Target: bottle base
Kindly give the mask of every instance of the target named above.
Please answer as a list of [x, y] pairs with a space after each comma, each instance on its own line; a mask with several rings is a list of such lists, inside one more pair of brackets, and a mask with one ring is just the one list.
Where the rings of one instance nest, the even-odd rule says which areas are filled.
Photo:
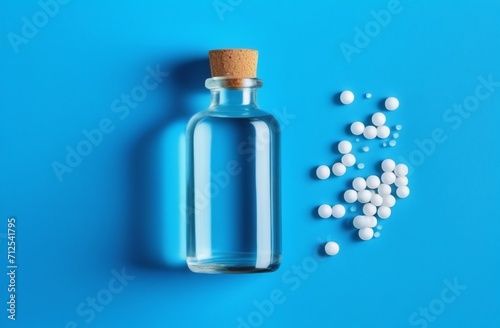
[[197, 273], [218, 274], [238, 274], [259, 273], [272, 272], [277, 270], [280, 265], [280, 261], [275, 261], [271, 263], [266, 267], [255, 267], [255, 260], [252, 265], [251, 263], [246, 264], [243, 262], [214, 260], [214, 259], [205, 260], [201, 261], [197, 260], [190, 260], [188, 257], [187, 262], [189, 269], [193, 272]]

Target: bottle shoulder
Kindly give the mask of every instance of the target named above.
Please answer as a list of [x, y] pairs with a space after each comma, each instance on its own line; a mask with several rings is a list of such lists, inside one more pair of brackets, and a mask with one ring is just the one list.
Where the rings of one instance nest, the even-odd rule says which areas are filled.
[[279, 130], [279, 124], [275, 117], [271, 114], [263, 110], [257, 109], [251, 109], [253, 110], [235, 112], [233, 111], [229, 112], [206, 110], [199, 112], [192, 116], [188, 124], [188, 129], [193, 128], [198, 125], [202, 123], [216, 122], [226, 122], [230, 124], [235, 121], [243, 120], [255, 122], [260, 121], [265, 123], [269, 126], [271, 130]]

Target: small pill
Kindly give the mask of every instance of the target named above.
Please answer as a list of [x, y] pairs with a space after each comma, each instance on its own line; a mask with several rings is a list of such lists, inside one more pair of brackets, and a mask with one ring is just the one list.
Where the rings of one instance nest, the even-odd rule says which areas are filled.
[[364, 190], [366, 187], [366, 181], [365, 179], [361, 177], [356, 177], [358, 178], [353, 179], [352, 183], [353, 189], [355, 189], [357, 191]]
[[369, 190], [363, 189], [365, 190], [358, 191], [357, 196], [359, 202], [363, 204], [366, 203], [370, 202], [372, 194]]
[[377, 137], [381, 139], [385, 139], [389, 137], [390, 133], [390, 129], [388, 126], [382, 125], [377, 127]]
[[383, 197], [381, 195], [377, 194], [373, 194], [370, 201], [373, 205], [377, 206], [381, 206], [383, 202]]
[[345, 174], [346, 170], [346, 166], [343, 164], [339, 162], [336, 162], [332, 167], [332, 173], [336, 176], [341, 176]]
[[352, 149], [352, 145], [349, 141], [345, 140], [341, 141], [340, 141], [338, 145], [338, 150], [341, 154], [345, 154], [350, 153]]
[[363, 213], [368, 216], [372, 216], [376, 214], [377, 210], [376, 206], [370, 203], [367, 203], [363, 205]]
[[331, 217], [332, 213], [332, 207], [328, 205], [324, 204], [320, 206], [319, 205], [318, 211], [318, 215], [322, 218], [327, 218]]
[[372, 228], [365, 227], [367, 228], [363, 228], [358, 231], [358, 235], [360, 238], [361, 239], [367, 241], [365, 240], [369, 240], [373, 238], [374, 232]]
[[391, 194], [392, 190], [391, 186], [387, 184], [383, 183], [377, 188], [378, 194], [380, 194], [383, 198], [386, 194], [387, 195]]
[[399, 100], [395, 97], [388, 97], [385, 101], [385, 108], [390, 111], [396, 110], [399, 106]]
[[377, 176], [375, 175], [371, 175], [367, 177], [366, 182], [367, 187], [371, 189], [374, 189], [378, 188], [381, 182], [380, 178]]
[[363, 132], [365, 128], [365, 126], [362, 122], [358, 121], [351, 123], [350, 129], [351, 133], [355, 135], [361, 135]]
[[402, 177], [397, 177], [395, 181], [395, 185], [398, 187], [400, 187], [408, 185], [408, 178], [405, 176], [400, 176]]
[[401, 186], [396, 189], [396, 195], [400, 198], [404, 198], [408, 197], [410, 193], [410, 189], [406, 186]]
[[394, 196], [389, 194], [390, 195], [384, 195], [383, 197], [383, 201], [382, 205], [389, 207], [393, 207], [395, 205], [396, 201], [396, 200]]
[[395, 166], [394, 173], [399, 177], [406, 176], [408, 174], [409, 170], [407, 165], [405, 164], [399, 164]]
[[377, 135], [377, 129], [375, 126], [369, 125], [370, 126], [366, 126], [363, 132], [363, 136], [367, 139], [374, 139]]
[[387, 219], [391, 214], [391, 210], [388, 206], [382, 205], [384, 206], [380, 206], [377, 211], [378, 216], [382, 219]]
[[351, 91], [347, 90], [343, 91], [342, 91], [340, 95], [340, 99], [341, 103], [346, 105], [351, 104], [354, 100], [354, 95]]
[[348, 203], [353, 203], [357, 201], [357, 193], [355, 190], [351, 189], [344, 191], [344, 200]]
[[394, 170], [396, 166], [394, 160], [390, 159], [386, 159], [382, 161], [381, 167], [384, 172], [389, 172]]
[[346, 167], [350, 167], [353, 166], [356, 162], [356, 158], [353, 154], [349, 153], [344, 155], [343, 155], [341, 159], [342, 165], [343, 163]]
[[345, 214], [346, 211], [344, 206], [339, 204], [335, 204], [337, 205], [332, 206], [332, 216], [335, 218], [342, 218]]
[[340, 249], [339, 244], [333, 241], [330, 241], [326, 243], [324, 247], [325, 253], [330, 256], [333, 256], [338, 254]]
[[330, 175], [330, 169], [328, 166], [324, 165], [319, 165], [316, 170], [316, 174], [318, 178], [324, 180], [322, 179], [327, 179]]
[[386, 117], [383, 113], [379, 112], [372, 114], [371, 120], [373, 124], [374, 125], [378, 127], [384, 125], [386, 121]]
[[384, 172], [381, 177], [381, 181], [385, 184], [387, 184], [389, 185], [394, 183], [396, 179], [396, 175], [392, 172]]

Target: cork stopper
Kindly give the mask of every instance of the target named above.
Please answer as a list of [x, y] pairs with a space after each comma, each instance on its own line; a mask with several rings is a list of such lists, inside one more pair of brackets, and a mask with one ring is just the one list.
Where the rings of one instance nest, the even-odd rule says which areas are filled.
[[257, 50], [249, 49], [222, 49], [218, 50], [209, 50], [209, 57], [212, 77], [228, 77], [237, 79], [248, 78], [255, 78], [256, 76], [258, 52]]

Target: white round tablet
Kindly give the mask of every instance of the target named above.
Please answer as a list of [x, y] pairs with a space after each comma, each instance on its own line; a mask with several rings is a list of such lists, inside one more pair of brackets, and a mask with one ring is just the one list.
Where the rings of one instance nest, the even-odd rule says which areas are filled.
[[344, 90], [346, 91], [342, 91], [340, 95], [340, 99], [341, 103], [346, 105], [351, 104], [354, 100], [354, 96], [353, 92], [352, 92], [348, 90]]
[[371, 175], [367, 177], [366, 182], [367, 187], [371, 189], [377, 189], [380, 184], [380, 179], [378, 176], [374, 175]]
[[352, 148], [352, 143], [346, 140], [343, 140], [339, 142], [338, 147], [338, 151], [342, 154], [346, 154], [350, 152], [351, 152]]
[[362, 122], [358, 121], [351, 123], [350, 129], [351, 133], [355, 135], [360, 135], [363, 133], [365, 126]]
[[345, 214], [346, 211], [344, 206], [339, 204], [335, 204], [337, 205], [332, 206], [332, 216], [335, 218], [342, 218]]
[[396, 179], [396, 175], [392, 172], [384, 172], [381, 177], [381, 181], [385, 184], [387, 184], [389, 185], [394, 183]]
[[352, 183], [353, 189], [355, 189], [357, 191], [364, 190], [366, 187], [366, 183], [365, 179], [361, 177], [356, 177], [358, 178], [353, 179]]
[[369, 125], [367, 126], [366, 126], [363, 132], [363, 136], [367, 139], [374, 139], [377, 135], [377, 129], [375, 126]]
[[396, 165], [395, 161], [391, 159], [386, 159], [382, 161], [381, 166], [382, 170], [385, 172], [392, 171], [395, 169]]
[[382, 125], [377, 127], [377, 137], [381, 139], [385, 139], [389, 137], [390, 133], [390, 129], [388, 126]]
[[365, 240], [369, 240], [373, 238], [374, 232], [372, 228], [366, 227], [364, 228], [363, 228], [358, 231], [358, 235], [360, 238], [361, 239], [367, 241]]
[[399, 100], [395, 97], [388, 97], [385, 101], [385, 108], [390, 111], [396, 110], [399, 106]]
[[322, 218], [327, 218], [331, 217], [332, 213], [332, 207], [328, 205], [324, 204], [320, 206], [319, 205], [318, 211], [318, 215]]
[[389, 207], [393, 207], [394, 206], [396, 202], [396, 198], [392, 195], [388, 194], [390, 195], [384, 195], [383, 197], [383, 201], [382, 205]]
[[409, 170], [408, 166], [405, 164], [397, 164], [394, 170], [394, 172], [398, 177], [405, 176], [408, 174]]
[[348, 203], [353, 203], [357, 201], [357, 193], [355, 190], [351, 189], [344, 191], [344, 200]]
[[357, 197], [358, 195], [358, 201], [363, 204], [366, 203], [370, 202], [372, 194], [369, 190], [364, 189], [364, 190], [359, 191]]
[[392, 190], [391, 186], [387, 184], [382, 183], [377, 189], [379, 195], [383, 196], [391, 194]]
[[367, 203], [363, 205], [363, 213], [368, 216], [372, 216], [376, 214], [377, 210], [376, 206], [370, 203]]
[[386, 117], [383, 113], [379, 112], [372, 114], [371, 120], [373, 124], [374, 125], [378, 127], [378, 126], [382, 126], [386, 121]]
[[336, 162], [332, 167], [332, 173], [336, 176], [341, 176], [345, 174], [346, 170], [346, 166], [343, 164], [339, 162]]
[[401, 186], [396, 189], [396, 195], [400, 198], [404, 198], [408, 197], [410, 193], [410, 189], [406, 186]]
[[340, 248], [338, 244], [339, 243], [337, 243], [333, 241], [330, 241], [326, 243], [324, 247], [325, 253], [330, 256], [333, 256], [339, 253]]
[[387, 206], [383, 206], [385, 205], [381, 206], [380, 206], [377, 211], [378, 216], [382, 219], [387, 219], [391, 214], [391, 209]]
[[318, 178], [324, 180], [322, 179], [327, 179], [330, 175], [330, 169], [328, 166], [324, 165], [319, 165], [316, 170], [316, 174]]
[[377, 206], [381, 206], [383, 202], [383, 197], [381, 195], [377, 194], [373, 194], [370, 201], [373, 205]]
[[347, 167], [349, 167], [353, 166], [356, 162], [356, 158], [353, 154], [349, 153], [348, 154], [344, 154], [341, 159], [342, 164], [343, 164]]

